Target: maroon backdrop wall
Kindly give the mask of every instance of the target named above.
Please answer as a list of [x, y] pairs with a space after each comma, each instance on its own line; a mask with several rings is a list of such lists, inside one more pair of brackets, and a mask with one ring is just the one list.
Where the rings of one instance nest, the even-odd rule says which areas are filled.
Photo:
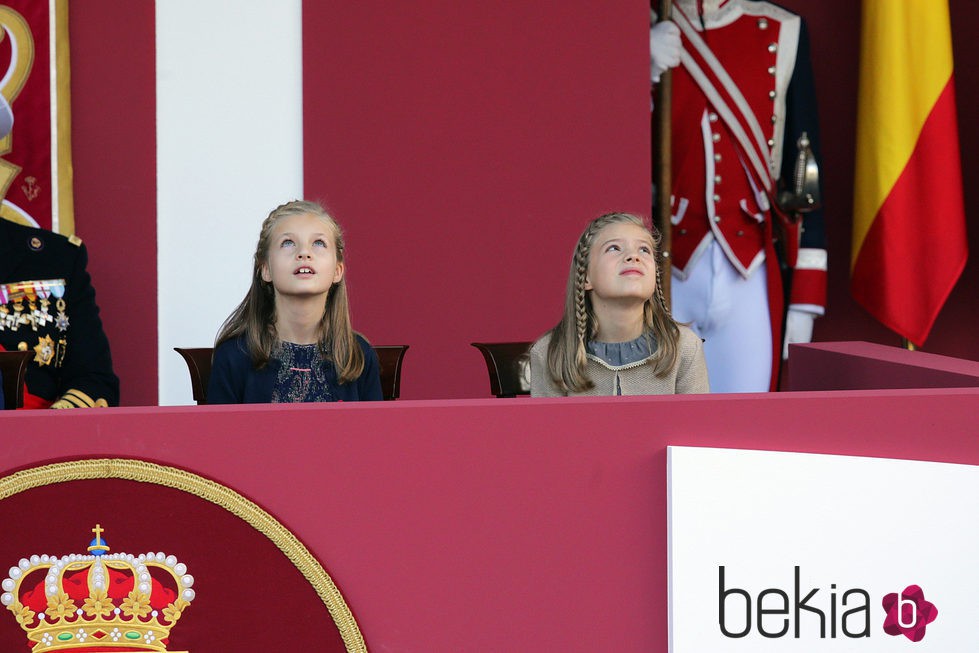
[[559, 317], [570, 255], [580, 230], [591, 217], [612, 209], [646, 212], [650, 194], [648, 56], [643, 0], [597, 3], [590, 0], [503, 0], [491, 3], [427, 2], [394, 3], [374, 0], [352, 3], [304, 2], [304, 111], [306, 196], [325, 200], [348, 232], [348, 271], [354, 326], [375, 343], [412, 345], [403, 365], [403, 398], [486, 396], [490, 390], [484, 364], [472, 341], [530, 340], [555, 324]]
[[89, 247], [90, 269], [105, 328], [111, 343], [114, 365], [121, 382], [121, 400], [124, 405], [156, 405], [158, 393], [156, 278], [156, 140], [154, 3], [150, 1], [88, 0], [83, 3], [70, 3], [72, 134], [76, 231]]
[[[584, 220], [609, 207], [645, 211], [649, 165], [646, 90], [645, 1], [627, 0], [606, 3], [508, 0], [488, 6], [475, 3], [306, 3], [307, 27], [305, 76], [317, 72], [332, 84], [319, 89], [327, 99], [306, 112], [306, 194], [328, 201], [351, 235], [350, 281], [356, 325], [376, 342], [412, 344], [404, 370], [404, 398], [486, 396], [489, 388], [479, 355], [468, 341], [531, 339], [557, 320], [571, 246]], [[153, 3], [149, 1], [92, 0], [71, 5], [76, 221], [93, 257], [91, 265], [127, 406], [157, 402], [156, 293], [143, 293], [144, 282], [155, 289], [155, 117]], [[825, 195], [830, 253], [829, 314], [816, 324], [816, 340], [860, 340], [896, 344], [899, 338], [879, 325], [850, 298], [848, 286], [855, 130], [859, 4], [851, 0], [782, 0], [809, 20], [823, 134]], [[969, 0], [950, 0], [965, 188], [979, 183], [979, 129], [967, 109], [979, 103], [979, 51], [969, 29], [979, 22], [979, 5]], [[925, 346], [926, 351], [979, 360], [979, 343], [971, 333], [979, 282], [979, 198], [967, 193], [971, 259]], [[921, 268], [941, 253], [922, 252]]]

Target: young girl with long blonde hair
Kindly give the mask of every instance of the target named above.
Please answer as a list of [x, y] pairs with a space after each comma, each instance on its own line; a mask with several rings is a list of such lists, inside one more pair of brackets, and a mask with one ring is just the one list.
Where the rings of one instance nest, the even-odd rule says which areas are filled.
[[275, 208], [263, 222], [255, 254], [251, 286], [243, 301], [227, 319], [217, 335], [207, 398], [209, 403], [244, 403], [382, 400], [378, 357], [365, 339], [352, 330], [345, 280], [345, 244], [339, 224], [317, 203], [296, 200]]
[[678, 394], [710, 392], [701, 339], [687, 326], [675, 322], [669, 311], [660, 285], [660, 268], [657, 256], [659, 235], [634, 214], [608, 213], [591, 221], [578, 240], [572, 259], [567, 288], [564, 314], [560, 322], [533, 345], [530, 356], [532, 396]]

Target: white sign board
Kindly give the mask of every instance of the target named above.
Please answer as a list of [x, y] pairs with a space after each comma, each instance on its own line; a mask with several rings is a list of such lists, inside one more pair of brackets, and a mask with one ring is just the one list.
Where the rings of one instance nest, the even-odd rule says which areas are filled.
[[668, 447], [670, 604], [670, 649], [673, 653], [817, 651], [942, 653], [979, 650], [979, 467], [888, 459], [685, 447]]

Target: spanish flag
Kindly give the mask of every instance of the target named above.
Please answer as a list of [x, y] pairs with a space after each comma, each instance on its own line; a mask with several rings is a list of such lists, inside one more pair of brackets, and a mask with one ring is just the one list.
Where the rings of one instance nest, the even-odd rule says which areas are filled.
[[946, 0], [863, 0], [861, 62], [858, 114], [851, 290], [856, 300], [884, 325], [919, 346], [924, 343], [941, 308], [963, 270], [968, 256], [955, 103], [949, 12]]

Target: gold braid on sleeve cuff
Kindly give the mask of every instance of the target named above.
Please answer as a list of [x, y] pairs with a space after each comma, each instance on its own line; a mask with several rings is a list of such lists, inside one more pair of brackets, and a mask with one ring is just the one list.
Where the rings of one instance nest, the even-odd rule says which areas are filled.
[[49, 407], [52, 409], [62, 409], [94, 407], [108, 407], [107, 401], [103, 398], [94, 401], [89, 395], [77, 389], [70, 389]]

